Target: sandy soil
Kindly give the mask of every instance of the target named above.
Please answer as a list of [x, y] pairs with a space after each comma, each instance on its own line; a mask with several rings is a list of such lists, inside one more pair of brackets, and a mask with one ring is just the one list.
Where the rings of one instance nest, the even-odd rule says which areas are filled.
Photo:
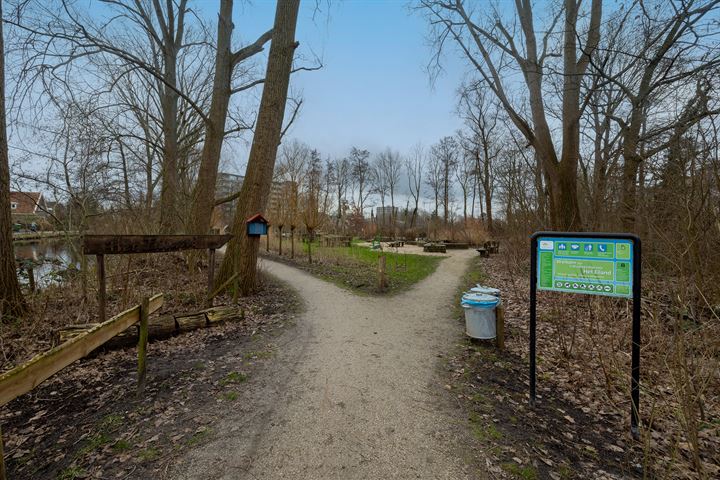
[[399, 478], [456, 479], [475, 478], [476, 474], [466, 461], [467, 424], [452, 396], [444, 391], [439, 372], [440, 358], [461, 335], [461, 325], [451, 319], [449, 313], [457, 285], [474, 250], [451, 251], [434, 273], [407, 292], [390, 298], [360, 297], [286, 265], [265, 261], [262, 267], [296, 288], [306, 303], [306, 309], [296, 328], [278, 340], [278, 354], [271, 372], [260, 382], [249, 384], [253, 391], [244, 393], [244, 404], [213, 426], [215, 434], [210, 442], [195, 448], [168, 471], [168, 478], [195, 479], [382, 479]]

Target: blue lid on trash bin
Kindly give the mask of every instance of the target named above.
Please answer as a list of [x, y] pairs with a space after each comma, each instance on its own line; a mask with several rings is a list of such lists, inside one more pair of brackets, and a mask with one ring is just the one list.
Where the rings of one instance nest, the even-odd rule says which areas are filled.
[[500, 290], [495, 288], [484, 286], [477, 284], [476, 286], [470, 289], [471, 292], [476, 293], [484, 294], [499, 297], [500, 295]]
[[493, 308], [498, 305], [499, 299], [493, 296], [480, 293], [468, 293], [462, 296], [461, 305], [464, 305], [483, 308]]

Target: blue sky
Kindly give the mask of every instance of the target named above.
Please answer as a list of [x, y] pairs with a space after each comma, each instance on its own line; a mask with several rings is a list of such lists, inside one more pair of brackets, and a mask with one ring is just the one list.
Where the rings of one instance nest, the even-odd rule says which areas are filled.
[[[317, 14], [315, 0], [303, 0], [297, 34], [303, 56], [318, 55], [324, 66], [320, 71], [296, 73], [291, 88], [302, 92], [304, 100], [302, 114], [288, 135], [299, 139], [318, 149], [323, 155], [344, 156], [353, 145], [375, 152], [390, 147], [401, 152], [407, 152], [419, 141], [428, 146], [461, 126], [454, 112], [455, 91], [463, 76], [463, 67], [457, 57], [445, 59], [446, 73], [432, 84], [425, 68], [432, 53], [425, 39], [427, 28], [425, 21], [418, 13], [409, 11], [405, 1], [354, 0], [334, 1], [329, 5], [321, 0], [323, 11]], [[251, 41], [272, 24], [275, 2], [263, 1], [240, 3], [235, 6], [235, 36], [245, 42]], [[208, 1], [205, 5], [209, 19], [213, 8]], [[246, 149], [240, 148], [238, 153], [246, 156]], [[313, 63], [309, 57], [305, 65]]]

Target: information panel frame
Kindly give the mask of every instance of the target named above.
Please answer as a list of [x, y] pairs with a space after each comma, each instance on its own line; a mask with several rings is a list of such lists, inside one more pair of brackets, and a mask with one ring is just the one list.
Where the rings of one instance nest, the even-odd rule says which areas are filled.
[[[631, 272], [630, 293], [609, 295], [616, 298], [631, 298], [633, 303], [632, 314], [631, 391], [631, 432], [636, 438], [639, 434], [640, 351], [641, 338], [640, 333], [641, 301], [641, 267], [642, 263], [641, 248], [641, 240], [637, 235], [625, 233], [569, 232], [539, 231], [534, 233], [530, 238], [531, 256], [530, 281], [530, 403], [533, 406], [536, 402], [536, 333], [537, 313], [536, 302], [538, 289], [556, 291], [564, 293], [575, 293], [586, 294], [592, 292], [575, 289], [555, 288], [539, 288], [539, 267], [538, 256], [540, 240], [549, 239], [556, 241], [561, 241], [565, 239], [579, 243], [584, 240], [598, 243], [616, 241], [632, 244], [631, 258]], [[600, 292], [599, 295], [607, 295], [607, 292]], [[598, 295], [597, 291], [592, 293]]]
[[629, 239], [613, 238], [598, 238], [588, 235], [579, 237], [538, 236], [537, 241], [537, 268], [537, 290], [543, 290], [627, 298], [632, 298], [632, 289], [633, 279], [632, 270], [635, 259], [633, 253], [633, 241]]

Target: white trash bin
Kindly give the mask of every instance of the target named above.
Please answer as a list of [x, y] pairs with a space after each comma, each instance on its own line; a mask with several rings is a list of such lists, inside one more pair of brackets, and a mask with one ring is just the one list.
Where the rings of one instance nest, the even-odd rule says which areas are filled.
[[499, 289], [485, 286], [476, 283], [476, 286], [471, 288], [469, 292], [475, 293], [479, 293], [496, 297], [501, 299], [501, 293]]
[[461, 305], [464, 309], [466, 324], [466, 334], [471, 338], [488, 340], [496, 338], [496, 308], [500, 301], [497, 297], [480, 293], [468, 293], [462, 296]]

